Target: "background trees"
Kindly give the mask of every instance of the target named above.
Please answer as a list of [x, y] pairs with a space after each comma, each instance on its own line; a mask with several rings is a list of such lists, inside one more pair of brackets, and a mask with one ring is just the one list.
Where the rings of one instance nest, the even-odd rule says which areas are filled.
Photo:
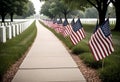
[[[105, 21], [106, 11], [107, 13], [107, 8], [110, 2], [110, 0], [62, 0], [71, 7], [72, 7], [80, 9], [82, 8], [83, 9], [87, 7], [94, 6], [92, 7], [96, 8], [97, 12], [98, 10], [99, 20], [99, 25], [100, 25]], [[90, 6], [90, 4], [91, 4], [91, 5]]]
[[10, 15], [11, 19], [12, 22], [13, 20], [13, 16], [14, 14], [18, 15], [22, 15], [26, 13], [27, 15], [25, 16], [29, 16], [31, 14], [35, 13], [33, 5], [29, 0], [1, 0], [0, 3], [0, 14], [2, 18], [2, 22], [4, 22], [5, 17], [8, 13]]
[[119, 10], [120, 6], [119, 8], [120, 1], [118, 0], [62, 0], [71, 7], [77, 8], [80, 9], [82, 5], [82, 8], [91, 6], [88, 4], [90, 4], [97, 9], [99, 18], [99, 25], [101, 25], [104, 21], [105, 19], [108, 6], [110, 3], [111, 1], [115, 7], [116, 17], [116, 25], [114, 30], [120, 31], [120, 14], [119, 16], [120, 12], [120, 8]]
[[11, 5], [11, 4], [10, 0], [3, 0], [1, 1], [0, 2], [0, 14], [2, 18], [2, 22], [4, 22], [4, 19], [8, 12], [9, 12], [9, 8]]
[[[27, 5], [26, 3], [27, 8], [22, 15], [24, 19], [26, 17], [27, 17], [31, 15], [34, 15], [35, 13], [35, 9], [33, 4], [30, 0]], [[18, 14], [17, 13], [17, 15], [18, 15]]]
[[89, 7], [91, 8], [86, 8], [85, 11], [85, 17], [88, 18], [98, 18], [98, 14], [97, 10], [93, 7]]
[[[45, 6], [48, 10], [46, 11], [52, 14], [53, 15], [55, 16], [53, 17], [57, 17], [57, 15], [62, 16], [63, 15], [62, 11], [63, 11], [65, 7], [63, 6], [67, 6], [68, 8], [66, 9], [70, 10], [70, 13], [68, 13], [68, 17], [74, 16], [72, 17], [74, 17], [79, 15], [80, 17], [93, 18], [99, 18], [97, 17], [101, 18], [97, 15], [99, 15], [99, 12], [98, 12], [96, 8], [91, 5], [90, 4], [87, 0], [80, 0], [82, 1], [78, 0], [61, 0], [63, 1], [59, 0], [46, 0], [45, 5], [48, 1], [49, 3], [48, 2], [49, 7]], [[91, 0], [95, 5], [98, 3], [94, 2], [98, 0]], [[113, 13], [111, 9], [113, 8], [109, 8], [109, 11], [108, 12], [112, 12]], [[47, 9], [44, 10], [43, 8], [41, 9], [45, 11]], [[102, 7], [103, 5], [99, 7], [103, 8]], [[104, 13], [105, 16], [107, 14], [105, 13]], [[102, 13], [102, 9], [101, 11], [100, 13]], [[105, 12], [107, 12], [107, 10], [106, 10]], [[104, 19], [105, 19], [105, 18], [103, 15]], [[103, 4], [102, 2], [100, 3]], [[60, 3], [61, 2], [63, 3]], [[50, 3], [52, 4], [49, 4]], [[107, 6], [106, 8], [107, 9]]]
[[120, 31], [120, 5], [119, 7], [120, 3], [120, 0], [110, 0], [113, 4], [115, 8], [116, 16], [116, 25], [114, 29], [114, 30], [119, 31]]
[[54, 19], [54, 14], [50, 14], [52, 13], [49, 11], [50, 6], [50, 2], [52, 5], [52, 2], [50, 1], [46, 1], [44, 5], [43, 5], [41, 9], [40, 14], [43, 14], [47, 16], [52, 19], [53, 17]]
[[8, 14], [10, 15], [11, 21], [12, 23], [13, 21], [13, 16], [14, 14], [21, 15], [25, 12], [26, 12], [27, 8], [27, 5], [26, 5], [28, 2], [28, 0], [17, 0], [15, 1], [11, 0], [10, 3], [11, 1], [11, 7], [7, 9], [9, 9]]
[[[47, 1], [46, 1], [44, 5], [43, 5], [40, 13], [45, 15], [51, 18], [51, 19], [57, 17], [61, 17], [63, 14], [64, 16], [67, 20], [67, 16], [71, 11], [69, 7], [62, 2], [64, 1], [54, 0], [49, 0]], [[50, 5], [50, 3], [51, 3], [51, 4]]]

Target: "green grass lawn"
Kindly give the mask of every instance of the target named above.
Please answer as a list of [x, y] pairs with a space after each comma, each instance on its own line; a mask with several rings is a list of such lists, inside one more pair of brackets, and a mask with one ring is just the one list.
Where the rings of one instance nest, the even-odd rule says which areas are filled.
[[31, 45], [33, 42], [35, 38], [37, 30], [35, 24], [35, 22], [33, 22], [29, 28], [24, 31], [24, 32], [12, 39], [7, 41], [6, 43], [0, 43], [0, 81], [2, 78], [4, 73], [9, 69], [11, 65], [15, 63], [26, 51]]
[[[111, 34], [112, 32], [112, 38], [114, 46], [115, 52], [114, 52], [108, 57], [103, 60], [97, 62], [95, 61], [94, 60], [91, 52], [84, 52], [83, 54], [79, 54], [79, 56], [83, 61], [84, 59], [84, 63], [93, 68], [99, 71], [97, 72], [100, 74], [100, 78], [104, 81], [102, 82], [114, 82], [112, 81], [119, 82], [120, 80], [120, 69], [119, 71], [120, 65], [120, 41], [119, 41], [120, 39], [119, 34], [120, 36], [120, 32], [116, 32], [112, 31]], [[90, 38], [91, 34], [93, 30], [90, 29], [94, 29], [95, 25], [84, 25], [84, 28], [87, 34], [85, 41], [87, 42], [86, 45], [86, 47], [88, 47], [87, 45]], [[85, 44], [84, 40], [82, 43], [81, 41], [81, 44]], [[102, 69], [102, 64], [104, 60], [103, 68]], [[112, 29], [114, 25], [111, 25], [111, 29]], [[81, 48], [85, 50], [84, 46]]]
[[[120, 36], [120, 32], [116, 32], [112, 31], [112, 37], [114, 46], [115, 52], [114, 52], [108, 57], [104, 59], [103, 69], [102, 66], [103, 60], [99, 61], [95, 61], [88, 45], [88, 41], [90, 40], [91, 34], [92, 34], [94, 29], [96, 25], [86, 25], [84, 24], [83, 26], [86, 33], [86, 38], [80, 42], [75, 46], [73, 46], [69, 38], [70, 37], [65, 38], [60, 34], [56, 33], [53, 29], [49, 28], [48, 29], [52, 31], [67, 47], [73, 51], [71, 52], [79, 56], [84, 62], [87, 66], [92, 67], [92, 68], [97, 70], [99, 75], [103, 82], [119, 82], [120, 80], [120, 68], [119, 70], [120, 66], [120, 41], [119, 41], [120, 39], [119, 34]], [[111, 30], [114, 26], [115, 25], [111, 25]], [[42, 22], [39, 23], [43, 24], [46, 27]]]

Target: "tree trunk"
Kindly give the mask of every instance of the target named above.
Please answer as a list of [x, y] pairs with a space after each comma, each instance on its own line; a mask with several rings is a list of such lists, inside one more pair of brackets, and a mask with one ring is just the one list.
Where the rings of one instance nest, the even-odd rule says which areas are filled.
[[65, 11], [64, 16], [67, 21], [67, 15]]
[[3, 14], [1, 15], [2, 19], [2, 22], [5, 22], [5, 16], [7, 15]]
[[117, 5], [115, 6], [116, 18], [116, 24], [114, 30], [116, 31], [120, 31], [120, 13], [119, 6]]
[[15, 14], [11, 13], [10, 12], [10, 17], [12, 23], [13, 21], [13, 15]]
[[99, 25], [102, 25], [104, 23], [107, 10], [108, 9], [103, 8], [105, 9], [98, 9], [99, 19]]
[[99, 12], [99, 25], [102, 25], [104, 23], [105, 19], [105, 15], [103, 13]]

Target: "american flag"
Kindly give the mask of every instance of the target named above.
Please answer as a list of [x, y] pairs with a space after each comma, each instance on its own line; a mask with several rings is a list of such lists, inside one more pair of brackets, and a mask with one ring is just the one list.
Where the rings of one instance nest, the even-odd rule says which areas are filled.
[[54, 28], [58, 27], [57, 20], [55, 18], [51, 24], [50, 23], [51, 28], [56, 29]]
[[57, 33], [61, 33], [63, 30], [62, 21], [61, 17], [58, 22], [57, 20], [57, 28], [56, 26], [55, 30]]
[[57, 20], [55, 18], [53, 21], [53, 24], [57, 23]]
[[57, 20], [57, 24], [62, 24], [62, 19], [60, 18], [58, 22]]
[[72, 28], [70, 26], [67, 20], [68, 19], [65, 19], [63, 25], [64, 29], [63, 33], [64, 37], [71, 35]]
[[51, 28], [52, 28], [53, 24], [53, 22], [52, 21], [48, 21], [47, 26]]
[[99, 26], [97, 26], [95, 31], [91, 37], [91, 39], [89, 41], [89, 45], [95, 59], [97, 61], [101, 60], [110, 55], [114, 50], [113, 46], [111, 33], [109, 23], [109, 19], [107, 19], [104, 23], [104, 24], [98, 27]]
[[71, 22], [72, 29], [73, 29], [71, 34], [70, 37], [71, 40], [74, 45], [76, 45], [76, 44], [80, 42], [78, 41], [81, 41], [84, 37], [85, 39], [85, 33], [83, 27], [81, 23], [80, 18], [78, 18], [78, 19], [75, 24], [73, 19], [72, 23], [73, 22], [72, 24]]
[[75, 24], [74, 17], [73, 20], [71, 22], [71, 26], [72, 28]]

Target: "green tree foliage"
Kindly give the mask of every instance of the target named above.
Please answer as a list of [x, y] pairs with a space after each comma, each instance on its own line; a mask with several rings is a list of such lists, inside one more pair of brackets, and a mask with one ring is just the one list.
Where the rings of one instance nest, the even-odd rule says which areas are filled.
[[98, 17], [98, 13], [96, 9], [93, 7], [85, 9], [85, 17], [88, 18], [97, 18]]
[[11, 21], [13, 21], [13, 16], [14, 14], [18, 15], [22, 15], [26, 13], [28, 17], [30, 15], [28, 14], [33, 14], [35, 12], [34, 9], [33, 4], [28, 0], [1, 0], [0, 3], [0, 14], [2, 18], [2, 22], [4, 22], [5, 17], [8, 13], [9, 15], [10, 13]]
[[60, 11], [60, 8], [56, 7], [56, 3], [58, 7], [59, 5], [60, 7], [60, 2], [59, 4], [58, 0], [54, 0], [50, 5], [49, 12], [55, 17], [60, 16], [62, 14], [58, 11]]
[[[84, 9], [84, 11], [76, 10], [72, 11], [69, 16], [69, 18], [77, 17], [80, 16], [80, 18], [98, 18], [98, 14], [97, 10], [93, 7], [89, 7], [89, 8]], [[107, 14], [111, 13], [110, 14], [109, 17], [114, 18], [115, 18], [115, 11], [114, 7], [112, 7], [108, 6], [108, 9]], [[108, 16], [107, 15], [107, 17], [108, 17]]]
[[46, 1], [42, 7], [41, 8], [40, 14], [43, 14], [51, 18], [51, 19], [54, 18], [54, 15], [50, 13], [52, 12], [49, 11], [50, 5], [51, 2], [52, 4], [52, 1]]
[[74, 18], [79, 16], [80, 18], [84, 18], [85, 16], [84, 12], [79, 10], [73, 10], [73, 11], [69, 13], [68, 17], [70, 18]]
[[70, 8], [75, 9], [85, 10], [85, 8], [90, 6], [86, 0], [81, 1], [83, 0], [61, 0], [65, 2], [65, 4], [67, 4]]
[[29, 16], [35, 14], [35, 9], [33, 4], [30, 0], [27, 5], [26, 3], [27, 9], [25, 13], [24, 12], [22, 16], [24, 17], [24, 18]]
[[110, 2], [110, 0], [63, 0], [65, 3], [75, 8], [82, 9], [86, 8], [84, 7], [89, 7], [91, 3], [91, 6], [93, 6], [97, 9], [99, 17], [99, 22], [100, 26], [105, 20], [106, 12], [107, 12], [107, 8]]
[[26, 5], [28, 2], [28, 0], [15, 0], [17, 1], [11, 0], [11, 4], [12, 3], [8, 13], [9, 13], [11, 18], [11, 23], [13, 20], [13, 16], [14, 14], [19, 15], [21, 15], [26, 12], [27, 8], [27, 5]]
[[2, 22], [4, 22], [4, 19], [7, 14], [9, 11], [9, 9], [12, 3], [11, 4], [10, 0], [1, 0], [0, 3], [0, 14], [2, 18]]
[[[86, 8], [84, 12], [85, 18], [98, 18], [98, 14], [97, 10], [93, 7], [88, 7], [90, 8]], [[108, 8], [106, 16], [107, 18], [109, 14], [109, 17], [114, 18], [115, 18], [115, 11], [114, 7], [108, 6]]]
[[[66, 19], [67, 19], [67, 15], [71, 12], [70, 8], [65, 4], [64, 5], [63, 1], [58, 1], [59, 3], [60, 4], [56, 3], [56, 5], [59, 9], [59, 12], [63, 14], [65, 18]], [[58, 7], [58, 5], [59, 5], [59, 6]]]
[[[62, 2], [64, 1], [54, 0], [50, 0], [46, 1], [44, 5], [43, 5], [41, 10], [41, 14], [43, 14], [51, 18], [54, 18], [58, 16], [59, 17], [62, 15], [64, 15], [65, 18], [67, 18], [68, 13], [72, 12], [71, 11], [67, 5]], [[50, 5], [50, 3], [51, 3], [51, 4]]]
[[115, 6], [116, 18], [116, 25], [114, 29], [114, 30], [119, 31], [120, 31], [120, 5], [119, 7], [120, 3], [120, 0], [110, 0], [113, 4]]
[[115, 7], [113, 6], [108, 6], [107, 16], [108, 14], [110, 18], [115, 18], [116, 16], [115, 11]]

